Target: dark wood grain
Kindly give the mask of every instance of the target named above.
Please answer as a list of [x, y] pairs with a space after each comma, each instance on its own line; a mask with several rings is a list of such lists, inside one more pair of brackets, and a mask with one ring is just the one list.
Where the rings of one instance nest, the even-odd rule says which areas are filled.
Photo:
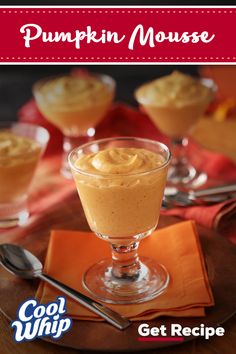
[[[158, 354], [235, 354], [236, 332], [236, 314], [224, 324], [224, 326], [226, 333], [224, 337], [215, 337], [207, 341], [200, 339], [194, 340], [174, 347], [158, 349]], [[49, 343], [40, 340], [36, 340], [32, 342], [18, 344], [13, 341], [12, 336], [12, 332], [9, 326], [9, 322], [4, 315], [0, 312], [0, 346], [1, 354], [40, 354], [89, 354], [91, 352], [62, 347]], [[104, 352], [99, 351], [94, 351], [93, 354], [104, 354]], [[150, 354], [157, 353], [156, 349], [149, 351]], [[140, 351], [139, 354], [147, 354], [147, 350], [143, 351]]]

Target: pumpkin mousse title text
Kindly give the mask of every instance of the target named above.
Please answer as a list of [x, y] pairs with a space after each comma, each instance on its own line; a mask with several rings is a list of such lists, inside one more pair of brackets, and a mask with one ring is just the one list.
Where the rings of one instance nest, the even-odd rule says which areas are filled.
[[132, 30], [130, 35], [125, 34], [121, 34], [115, 31], [110, 31], [103, 28], [100, 32], [93, 30], [91, 26], [87, 26], [83, 31], [78, 29], [72, 32], [56, 32], [44, 31], [40, 25], [31, 23], [33, 24], [24, 24], [20, 29], [20, 32], [23, 36], [25, 48], [30, 48], [33, 42], [54, 43], [64, 42], [65, 43], [72, 43], [76, 49], [80, 49], [83, 44], [99, 43], [104, 44], [109, 43], [118, 44], [126, 40], [128, 44], [128, 50], [134, 50], [137, 45], [148, 46], [152, 48], [156, 47], [160, 43], [166, 42], [173, 43], [207, 43], [211, 42], [215, 38], [215, 34], [211, 34], [207, 31], [197, 31], [191, 32], [187, 31], [183, 32], [170, 32], [164, 31], [151, 27], [146, 28], [141, 24], [138, 25]]

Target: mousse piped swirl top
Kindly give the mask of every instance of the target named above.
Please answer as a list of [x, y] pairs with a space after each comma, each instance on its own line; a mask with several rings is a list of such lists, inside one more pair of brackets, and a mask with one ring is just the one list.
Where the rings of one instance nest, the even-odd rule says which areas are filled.
[[147, 172], [159, 167], [164, 164], [164, 158], [161, 156], [151, 151], [145, 149], [139, 148], [108, 148], [99, 152], [81, 156], [75, 163], [76, 168], [84, 172], [95, 174], [107, 175], [114, 175], [131, 174]]
[[35, 141], [34, 140], [27, 137], [17, 135], [13, 133], [5, 131], [0, 132], [0, 158], [15, 157], [13, 156], [23, 155], [34, 152], [40, 150], [40, 145]]
[[214, 94], [213, 89], [205, 85], [198, 79], [194, 78], [190, 76], [177, 71], [174, 71], [169, 75], [159, 78], [143, 85], [135, 91], [135, 96], [139, 103], [146, 104], [150, 104], [156, 106], [162, 107], [166, 106], [173, 107], [180, 107], [204, 100], [211, 102]]
[[52, 107], [55, 106], [57, 110], [62, 111], [70, 111], [76, 109], [76, 110], [83, 109], [92, 105], [95, 105], [105, 101], [111, 99], [113, 93], [112, 93], [107, 84], [97, 77], [90, 75], [84, 77], [76, 76], [65, 75], [65, 76], [58, 77], [47, 80], [41, 83], [41, 86], [38, 86], [38, 93], [43, 100], [44, 100], [44, 104], [47, 103]]

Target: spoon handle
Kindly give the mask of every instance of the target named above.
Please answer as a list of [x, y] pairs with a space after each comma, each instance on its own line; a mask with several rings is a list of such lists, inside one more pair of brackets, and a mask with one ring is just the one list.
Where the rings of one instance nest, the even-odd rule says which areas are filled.
[[38, 274], [37, 276], [42, 280], [48, 283], [64, 293], [75, 300], [82, 305], [98, 315], [117, 328], [121, 330], [125, 329], [131, 325], [131, 322], [126, 318], [102, 304], [97, 302], [85, 295], [71, 288], [46, 274]]
[[219, 186], [209, 188], [201, 190], [195, 191], [191, 191], [191, 193], [194, 197], [198, 198], [199, 197], [215, 195], [219, 194], [236, 192], [236, 183], [232, 184], [230, 184]]

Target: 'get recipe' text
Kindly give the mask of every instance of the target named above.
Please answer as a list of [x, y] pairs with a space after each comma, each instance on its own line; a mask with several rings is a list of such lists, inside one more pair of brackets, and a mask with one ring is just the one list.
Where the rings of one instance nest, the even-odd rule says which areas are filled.
[[[204, 324], [200, 324], [199, 326], [193, 327], [184, 327], [180, 324], [172, 323], [170, 327], [170, 333], [169, 333], [171, 337], [187, 337], [191, 336], [198, 337], [202, 337], [207, 340], [211, 337], [214, 336], [224, 336], [226, 330], [222, 327], [215, 327], [217, 328], [205, 326]], [[163, 325], [162, 325], [158, 327], [150, 327], [148, 323], [144, 323], [138, 326], [138, 332], [141, 337], [167, 337], [167, 326]]]

